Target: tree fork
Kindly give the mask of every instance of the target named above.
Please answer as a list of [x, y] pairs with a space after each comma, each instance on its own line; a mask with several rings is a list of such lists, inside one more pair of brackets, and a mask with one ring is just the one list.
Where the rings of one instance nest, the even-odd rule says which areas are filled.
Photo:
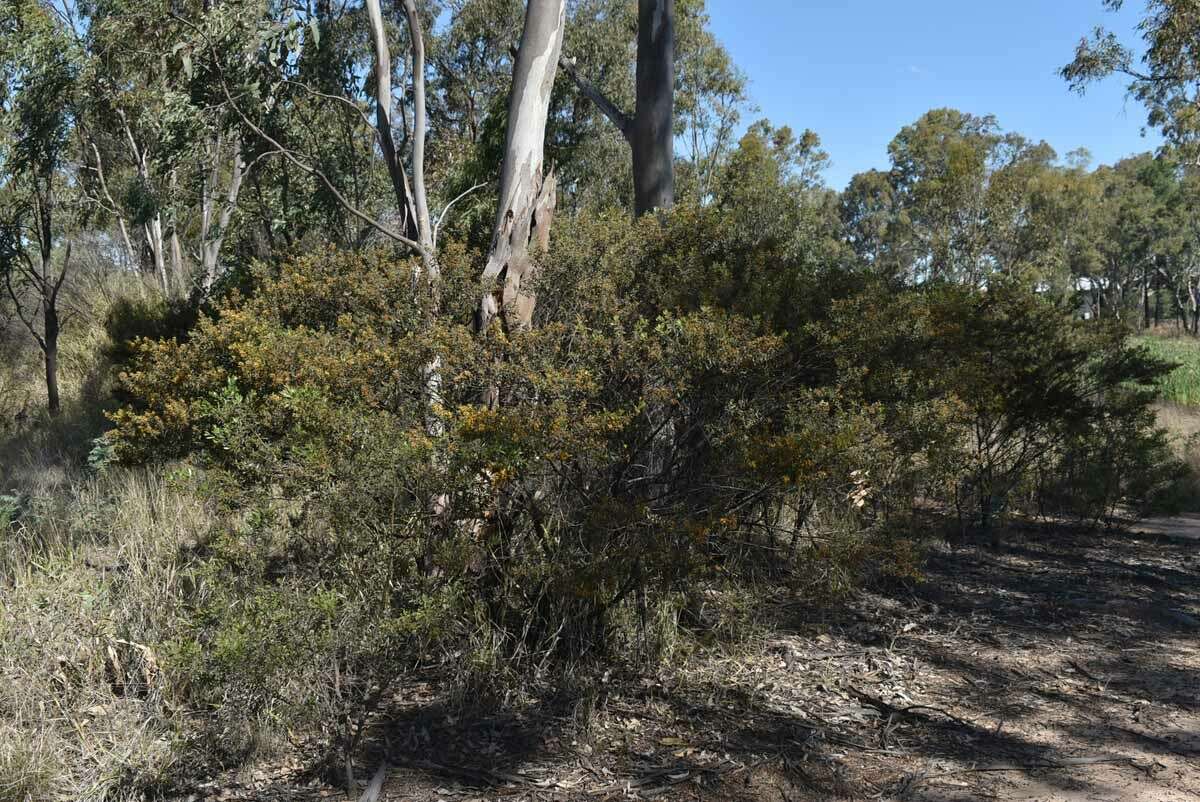
[[573, 59], [562, 59], [562, 66], [584, 96], [590, 99], [621, 133], [631, 147], [635, 196], [635, 214], [639, 217], [659, 209], [670, 208], [674, 203], [674, 84], [675, 9], [674, 0], [638, 0], [638, 18], [635, 113], [632, 117], [624, 113], [600, 89], [580, 75]]

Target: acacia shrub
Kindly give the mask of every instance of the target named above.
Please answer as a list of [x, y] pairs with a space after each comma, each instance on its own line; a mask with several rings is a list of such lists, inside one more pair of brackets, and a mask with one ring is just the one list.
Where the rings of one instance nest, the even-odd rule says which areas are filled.
[[[409, 290], [412, 265], [381, 254], [361, 256], [325, 250], [257, 273], [252, 294], [232, 294], [183, 339], [139, 340], [120, 382], [130, 403], [112, 415], [114, 453], [127, 463], [183, 456], [202, 469], [204, 487], [224, 515], [197, 547], [188, 621], [168, 650], [193, 709], [219, 711], [208, 718], [221, 743], [233, 746], [249, 720], [340, 724], [328, 733], [344, 741], [402, 666], [444, 661], [476, 667], [480, 677], [541, 668], [560, 658], [612, 657], [640, 633], [621, 628], [708, 586], [725, 586], [746, 575], [782, 577], [816, 551], [816, 541], [798, 536], [815, 501], [852, 519], [863, 514], [872, 466], [892, 460], [877, 423], [881, 412], [810, 385], [788, 337], [760, 319], [671, 295], [670, 274], [702, 275], [702, 266], [660, 258], [664, 241], [688, 235], [683, 215], [664, 229], [644, 225], [620, 236], [601, 219], [567, 233], [545, 263], [539, 324], [530, 332], [474, 334], [461, 308], [431, 315]], [[463, 287], [473, 261], [466, 251], [451, 249], [442, 269]], [[428, 404], [424, 372], [435, 356], [442, 361], [439, 402]], [[505, 402], [495, 410], [476, 402], [492, 386]]]
[[1118, 323], [1075, 320], [1069, 310], [1029, 286], [1000, 279], [983, 291], [950, 282], [899, 290], [882, 285], [835, 305], [833, 319], [820, 335], [854, 393], [887, 409], [885, 428], [917, 465], [915, 495], [956, 509], [963, 522], [988, 528], [1007, 511], [1098, 519], [1122, 506], [1146, 512], [1169, 500], [1186, 472], [1155, 425], [1150, 384], [1167, 367], [1132, 344], [1128, 331]]
[[[225, 747], [248, 743], [254, 721], [309, 725], [350, 749], [358, 723], [408, 666], [450, 665], [476, 691], [505, 690], [507, 678], [548, 677], [547, 668], [657, 652], [652, 621], [707, 627], [697, 609], [733, 590], [750, 599], [811, 590], [813, 577], [842, 590], [866, 570], [916, 571], [912, 516], [923, 501], [959, 506], [983, 524], [999, 509], [1052, 498], [1046, 475], [1077, 481], [1063, 467], [1106, 437], [1127, 452], [1121, 471], [1140, 471], [1158, 458], [1153, 448], [1128, 449], [1130, 433], [1153, 445], [1143, 394], [1126, 387], [1145, 367], [1120, 333], [1079, 324], [1027, 287], [996, 285], [986, 293], [947, 284], [899, 291], [832, 264], [819, 274], [767, 243], [743, 293], [729, 293], [722, 265], [734, 249], [709, 230], [711, 210], [682, 208], [656, 222], [584, 215], [561, 224], [536, 286], [542, 299], [532, 331], [475, 333], [469, 323], [475, 259], [464, 247], [445, 250], [446, 304], [435, 310], [410, 290], [412, 265], [383, 253], [357, 255], [328, 250], [255, 271], [246, 293], [232, 292], [184, 338], [137, 341], [121, 382], [129, 403], [113, 415], [112, 447], [124, 462], [183, 457], [196, 467], [221, 522], [200, 541], [191, 563], [185, 621], [167, 649], [183, 695]], [[753, 315], [750, 300], [780, 286], [815, 287], [808, 311]], [[1103, 489], [1106, 504], [1141, 494], [1128, 472]], [[427, 396], [427, 366], [440, 363], [440, 396]], [[503, 403], [491, 410], [478, 400], [493, 388]]]

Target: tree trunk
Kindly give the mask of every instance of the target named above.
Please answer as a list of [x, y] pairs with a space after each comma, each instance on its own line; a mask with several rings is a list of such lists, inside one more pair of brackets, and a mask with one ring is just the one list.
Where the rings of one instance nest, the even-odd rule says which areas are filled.
[[1200, 334], [1200, 286], [1193, 284], [1189, 284], [1189, 298], [1192, 311], [1192, 335]]
[[[374, 69], [376, 105], [376, 125], [379, 142], [389, 174], [402, 222], [401, 231], [410, 240], [419, 240], [417, 215], [405, 170], [396, 149], [392, 119], [392, 60], [379, 0], [365, 0], [368, 14], [375, 57]], [[412, 34], [419, 37], [419, 29]]]
[[1154, 307], [1154, 325], [1156, 329], [1161, 325], [1162, 319], [1162, 300], [1161, 296], [1162, 286], [1161, 277], [1156, 276], [1153, 285]]
[[170, 238], [172, 262], [172, 269], [177, 285], [184, 288], [188, 287], [188, 283], [187, 271], [184, 266], [181, 242], [180, 241], [177, 230], [173, 228], [171, 234]]
[[129, 267], [136, 267], [138, 263], [138, 257], [131, 240], [123, 211], [117, 205], [109, 189], [104, 169], [100, 150], [93, 141], [91, 148], [96, 160], [96, 172], [100, 188], [117, 223], [122, 242], [125, 247], [125, 251], [129, 259]]
[[[432, 229], [428, 206], [425, 173], [426, 129], [427, 125], [425, 63], [425, 51], [421, 21], [414, 0], [403, 0], [410, 34], [412, 66], [413, 111], [412, 160], [412, 186], [418, 232], [418, 241], [429, 253], [433, 252]], [[429, 279], [435, 282], [439, 276], [433, 275]]]
[[[230, 179], [220, 211], [217, 215], [214, 228], [211, 201], [206, 199], [206, 204], [211, 204], [203, 225], [201, 252], [202, 256], [202, 290], [207, 295], [220, 277], [220, 253], [235, 210], [236, 211], [245, 169], [240, 149], [240, 142], [234, 145]], [[215, 192], [217, 176], [219, 171], [220, 150], [214, 156], [213, 178], [208, 192]]]
[[52, 213], [54, 207], [55, 195], [51, 178], [46, 176], [44, 190], [38, 196], [38, 240], [40, 256], [40, 278], [38, 282], [43, 316], [43, 331], [39, 343], [43, 354], [47, 392], [48, 410], [51, 416], [56, 416], [62, 411], [58, 381], [58, 340], [61, 328], [57, 305], [58, 294], [69, 269], [73, 245], [68, 241], [61, 270], [56, 277], [52, 267], [53, 242]]
[[143, 226], [151, 253], [155, 273], [159, 280], [164, 297], [169, 297], [171, 293], [170, 281], [167, 275], [161, 214], [157, 211], [153, 218]]
[[546, 173], [544, 162], [544, 141], [549, 105], [560, 55], [565, 19], [565, 0], [528, 0], [524, 28], [514, 68], [504, 158], [501, 171], [499, 200], [490, 255], [483, 276], [485, 285], [498, 282], [501, 286], [482, 297], [477, 324], [483, 332], [497, 316], [507, 331], [525, 330], [531, 325], [536, 298], [526, 286], [535, 273], [533, 251], [547, 248], [556, 201], [556, 181], [552, 172]]
[[58, 382], [58, 340], [60, 329], [60, 322], [54, 299], [46, 298], [43, 303], [44, 330], [43, 339], [43, 351], [48, 402], [48, 411], [53, 416], [57, 416], [61, 410], [61, 403]]
[[1150, 326], [1150, 315], [1151, 317], [1149, 290], [1149, 271], [1147, 267], [1143, 272], [1142, 293], [1143, 317], [1143, 330], [1148, 330]]
[[675, 15], [674, 0], [639, 0], [635, 99], [636, 105], [633, 117], [627, 116], [594, 85], [578, 74], [574, 60], [564, 59], [564, 67], [579, 88], [620, 131], [631, 147], [635, 196], [635, 213], [639, 217], [655, 210], [672, 207], [674, 200], [674, 73]]
[[635, 190], [635, 212], [639, 217], [655, 210], [672, 207], [674, 200], [674, 36], [675, 9], [673, 0], [639, 0], [636, 79], [636, 113], [633, 121], [631, 141]]

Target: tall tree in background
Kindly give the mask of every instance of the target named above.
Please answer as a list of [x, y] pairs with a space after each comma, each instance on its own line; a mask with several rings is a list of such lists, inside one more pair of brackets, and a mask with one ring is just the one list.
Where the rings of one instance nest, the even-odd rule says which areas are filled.
[[1001, 272], [1033, 280], [1044, 279], [1040, 248], [1032, 238], [1031, 190], [1058, 158], [1048, 145], [1029, 141], [1018, 134], [1002, 132], [993, 117], [970, 115], [954, 109], [935, 109], [902, 129], [888, 146], [892, 165], [889, 172], [871, 171], [854, 177], [842, 198], [842, 218], [850, 245], [876, 269], [902, 282], [951, 281], [982, 286], [991, 274]]
[[635, 88], [635, 110], [632, 117], [625, 113], [596, 86], [582, 77], [572, 62], [568, 61], [564, 65], [580, 89], [613, 123], [629, 143], [632, 153], [635, 202], [635, 214], [641, 216], [656, 209], [672, 207], [675, 197], [674, 166], [675, 33], [676, 17], [674, 0], [638, 0], [637, 48]]
[[[116, 223], [124, 247], [133, 260], [155, 274], [165, 295], [186, 295], [198, 289], [206, 296], [228, 269], [226, 245], [230, 242], [245, 185], [260, 180], [253, 172], [261, 166], [246, 154], [245, 130], [222, 94], [217, 76], [225, 76], [242, 86], [257, 63], [269, 63], [261, 55], [261, 42], [246, 5], [235, 3], [210, 4], [203, 9], [159, 0], [95, 0], [84, 17], [70, 15], [71, 4], [64, 5], [69, 27], [87, 58], [85, 114], [80, 123], [87, 189], [94, 204]], [[209, 41], [222, 53], [220, 71], [214, 68]], [[127, 43], [136, 38], [140, 46], [132, 49]]]
[[67, 174], [77, 112], [75, 101], [79, 68], [76, 51], [51, 11], [32, 0], [5, 0], [0, 3], [0, 275], [18, 316], [42, 352], [49, 413], [57, 415], [61, 408], [58, 374], [58, 344], [63, 316], [59, 299], [70, 269], [71, 243], [64, 235], [68, 217], [84, 213], [77, 203], [72, 209], [71, 182]]

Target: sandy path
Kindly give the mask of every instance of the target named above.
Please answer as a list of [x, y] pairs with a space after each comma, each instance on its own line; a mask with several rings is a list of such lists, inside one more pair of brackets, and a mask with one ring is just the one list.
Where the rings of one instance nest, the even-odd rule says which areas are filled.
[[[946, 547], [933, 554], [924, 583], [890, 582], [824, 609], [784, 604], [753, 613], [771, 634], [755, 645], [715, 648], [671, 659], [659, 674], [629, 673], [601, 684], [591, 717], [581, 717], [580, 707], [538, 703], [476, 717], [445, 707], [434, 687], [407, 686], [366, 741], [359, 774], [368, 775], [387, 755], [391, 767], [381, 800], [548, 802], [632, 799], [798, 802], [835, 799], [928, 802], [1200, 802], [1200, 516], [1148, 523], [1132, 533], [1082, 533], [1060, 530], [1008, 534], [998, 543], [978, 542]], [[330, 784], [266, 766], [181, 798], [294, 801], [345, 798]]]
[[[1198, 802], [1200, 794], [1200, 515], [1147, 522], [1130, 534], [1041, 535], [944, 554], [934, 561], [932, 586], [915, 597], [940, 606], [942, 613], [965, 624], [957, 636], [932, 631], [919, 653], [930, 663], [923, 682], [930, 698], [977, 728], [976, 733], [957, 726], [945, 734], [972, 742], [948, 761], [919, 756], [915, 782], [881, 798], [955, 802], [979, 799], [1033, 802]], [[927, 754], [945, 748], [932, 728], [914, 734]], [[976, 768], [1006, 768], [1014, 770], [976, 772]]]

